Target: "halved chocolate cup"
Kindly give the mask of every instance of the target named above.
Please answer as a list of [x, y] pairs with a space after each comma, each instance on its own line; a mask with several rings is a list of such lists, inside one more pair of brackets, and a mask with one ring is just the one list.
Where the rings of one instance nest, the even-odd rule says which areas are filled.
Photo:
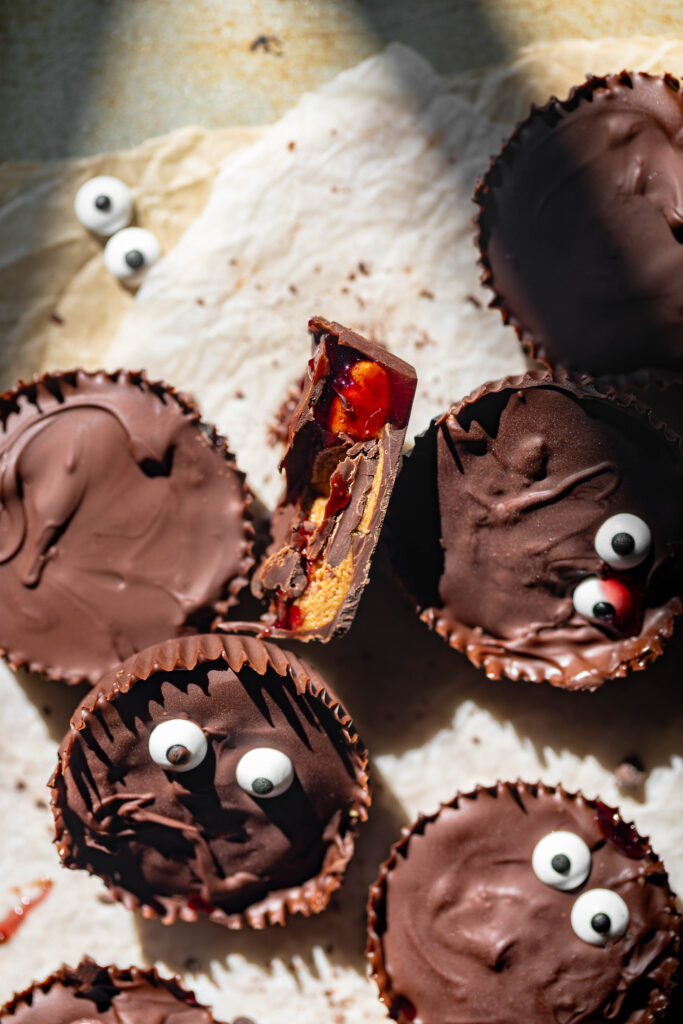
[[348, 714], [317, 673], [292, 654], [254, 638], [211, 635], [169, 641], [139, 654], [106, 676], [78, 708], [59, 751], [59, 764], [51, 782], [57, 848], [64, 865], [100, 875], [115, 898], [151, 919], [195, 921], [202, 915], [231, 928], [284, 924], [289, 913], [313, 914], [323, 910], [342, 880], [353, 851], [358, 824], [368, 816], [367, 756]]
[[0, 397], [0, 467], [0, 590], [1, 594], [0, 651], [14, 668], [25, 666], [58, 681], [95, 683], [105, 671], [137, 651], [172, 636], [205, 630], [234, 603], [253, 563], [251, 552], [253, 530], [247, 509], [252, 497], [224, 439], [202, 421], [192, 400], [163, 384], [149, 381], [141, 372], [88, 373], [78, 370], [35, 378]]
[[552, 785], [502, 782], [459, 795], [434, 814], [420, 817], [393, 847], [368, 895], [368, 952], [371, 974], [391, 1017], [403, 1024], [467, 1024], [474, 1020], [543, 1024], [562, 1019], [583, 1022], [612, 1021], [616, 1024], [650, 1024], [663, 1018], [676, 982], [680, 942], [680, 919], [664, 868], [648, 842], [611, 807]]

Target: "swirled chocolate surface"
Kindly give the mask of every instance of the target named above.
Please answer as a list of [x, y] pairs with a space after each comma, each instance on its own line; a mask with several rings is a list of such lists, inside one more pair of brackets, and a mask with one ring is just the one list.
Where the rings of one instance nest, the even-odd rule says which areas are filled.
[[0, 1010], [0, 1019], [12, 1024], [212, 1024], [214, 1019], [208, 1010], [198, 1005], [193, 995], [182, 988], [175, 980], [160, 978], [155, 971], [132, 968], [100, 967], [91, 960], [85, 960], [76, 968], [64, 967], [44, 982], [18, 995]]
[[[413, 1020], [422, 1024], [591, 1024], [608, 1020], [624, 1024], [645, 1024], [660, 1018], [667, 1006], [677, 964], [679, 920], [663, 866], [631, 826], [615, 822], [610, 808], [542, 786], [502, 785], [457, 798], [432, 818], [420, 819], [383, 868], [380, 881], [371, 891], [369, 952], [375, 978], [392, 1013], [402, 1024]], [[591, 852], [587, 880], [568, 892], [541, 881], [532, 868], [532, 855], [539, 840], [560, 829], [584, 840]], [[579, 937], [571, 923], [572, 908], [581, 894], [598, 889], [611, 890], [626, 903], [629, 918], [626, 933], [595, 946]]]
[[[321, 911], [340, 882], [352, 853], [356, 823], [366, 815], [365, 753], [344, 710], [324, 689], [322, 679], [295, 656], [253, 638], [208, 636], [184, 638], [149, 649], [108, 675], [74, 715], [72, 728], [61, 746], [59, 766], [52, 783], [58, 850], [65, 865], [101, 875], [115, 896], [132, 909], [143, 904], [153, 917], [195, 919], [201, 911], [232, 927], [284, 921], [287, 913]], [[151, 758], [150, 733], [163, 721], [191, 719], [205, 736], [206, 756], [191, 770], [175, 772]], [[294, 780], [282, 794], [262, 797], [241, 787], [237, 769], [246, 753], [259, 747], [277, 751], [291, 760]]]
[[26, 385], [0, 398], [2, 429], [0, 436], [0, 646], [14, 666], [22, 664], [69, 682], [95, 681], [110, 667], [151, 643], [209, 626], [211, 619], [233, 601], [251, 564], [250, 549], [251, 528], [245, 517], [247, 497], [244, 481], [222, 441], [200, 422], [198, 410], [170, 390], [132, 374], [88, 374], [78, 371]]
[[[676, 447], [637, 410], [603, 398], [589, 386], [536, 374], [483, 387], [439, 420], [415, 448], [397, 488], [390, 532], [394, 561], [430, 625], [491, 675], [546, 680], [570, 688], [591, 688], [657, 655], [680, 607], [683, 536], [683, 465]], [[640, 565], [624, 572], [609, 567], [595, 549], [597, 528], [619, 513], [637, 514], [652, 532], [652, 549]], [[573, 592], [586, 577], [615, 580], [631, 597], [634, 613], [622, 629], [583, 616], [574, 609]]]
[[592, 79], [573, 91], [565, 103], [554, 99], [518, 127], [474, 194], [480, 206], [479, 225], [484, 278], [495, 292], [494, 301], [533, 353], [553, 367], [566, 367], [596, 374], [634, 370], [646, 366], [683, 367], [683, 98], [675, 79], [624, 74]]

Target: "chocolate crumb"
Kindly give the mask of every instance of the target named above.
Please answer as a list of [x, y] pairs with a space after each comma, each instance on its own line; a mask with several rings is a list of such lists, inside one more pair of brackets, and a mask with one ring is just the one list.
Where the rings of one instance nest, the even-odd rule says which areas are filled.
[[60, 325], [64, 324], [65, 320], [60, 314], [54, 311], [49, 314], [50, 320], [56, 324]]
[[617, 787], [622, 794], [638, 798], [642, 798], [647, 773], [641, 759], [635, 755], [629, 755], [617, 767], [614, 773]]
[[291, 294], [296, 295], [298, 292], [297, 286], [293, 284], [289, 284], [289, 290]]
[[34, 800], [34, 806], [39, 809], [44, 810], [42, 809], [47, 809], [47, 803], [39, 797]]
[[415, 342], [415, 349], [421, 349], [429, 345], [435, 344], [434, 340], [430, 337], [428, 333], [423, 330], [418, 337]]
[[418, 297], [433, 300], [435, 296], [433, 292], [426, 288], [422, 288], [418, 293]]
[[260, 49], [267, 53], [281, 57], [283, 52], [281, 40], [275, 35], [269, 35], [261, 34], [251, 44], [249, 48], [251, 52], [255, 52]]
[[467, 301], [477, 308], [481, 308], [481, 301], [471, 294], [466, 295], [466, 301]]
[[52, 713], [52, 708], [48, 705], [46, 704], [42, 706], [42, 712], [45, 717], [50, 716]]
[[202, 297], [197, 297], [195, 300], [196, 304], [200, 306], [204, 306], [205, 305], [205, 301]]
[[314, 266], [313, 271], [315, 274], [320, 273], [322, 268], [321, 265], [317, 264], [319, 265]]
[[344, 286], [342, 286], [341, 289], [342, 294], [349, 294], [350, 291], [348, 287]]
[[240, 1016], [242, 1017], [235, 1018], [233, 1024], [257, 1024], [250, 1018]]
[[99, 903], [105, 905], [113, 905], [115, 901], [108, 891], [102, 891], [98, 892], [96, 898]]
[[361, 261], [358, 264], [358, 269], [361, 274], [368, 276], [370, 273], [370, 268], [365, 262]]
[[238, 262], [237, 258], [232, 257], [234, 258], [230, 258], [229, 263], [229, 265], [233, 266], [237, 266]]
[[184, 963], [184, 967], [186, 970], [195, 972], [201, 967], [200, 961], [196, 958], [191, 956], [186, 959]]
[[472, 739], [472, 744], [476, 745], [480, 745], [481, 744], [481, 740], [479, 736], [473, 736]]
[[294, 141], [290, 141], [287, 146], [288, 150], [292, 151], [296, 148], [296, 144]]
[[243, 390], [241, 389], [237, 389], [234, 393], [234, 398], [239, 400], [243, 400], [245, 398], [245, 394]]
[[16, 779], [14, 785], [15, 791], [24, 791], [26, 788], [26, 783], [20, 779]]

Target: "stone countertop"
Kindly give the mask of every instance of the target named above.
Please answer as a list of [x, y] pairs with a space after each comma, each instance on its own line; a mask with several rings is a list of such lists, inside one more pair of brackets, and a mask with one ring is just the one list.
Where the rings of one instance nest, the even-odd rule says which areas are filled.
[[281, 116], [305, 92], [396, 39], [417, 49], [442, 73], [449, 76], [499, 62], [527, 43], [579, 37], [683, 34], [683, 11], [679, 0], [662, 0], [654, 7], [643, 7], [641, 0], [552, 0], [221, 0], [68, 0], [0, 0], [0, 18], [4, 24], [3, 58], [0, 64], [0, 135], [3, 160], [33, 160], [90, 154], [128, 147], [186, 124], [214, 127], [271, 122]]

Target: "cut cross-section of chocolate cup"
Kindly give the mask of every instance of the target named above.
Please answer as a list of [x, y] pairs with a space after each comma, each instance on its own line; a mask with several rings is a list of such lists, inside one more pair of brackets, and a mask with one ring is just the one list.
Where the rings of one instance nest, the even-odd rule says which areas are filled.
[[406, 461], [396, 488], [388, 531], [393, 564], [428, 624], [490, 676], [544, 681], [570, 689], [591, 689], [657, 657], [681, 610], [683, 538], [683, 462], [675, 435], [656, 423], [633, 398], [615, 391], [599, 392], [585, 376], [579, 380], [536, 373], [483, 386], [433, 423]]
[[172, 640], [141, 653], [107, 675], [76, 711], [60, 750], [58, 767], [51, 782], [58, 851], [65, 865], [101, 875], [112, 894], [130, 909], [140, 908], [144, 916], [194, 921], [202, 914], [231, 928], [284, 923], [288, 914], [320, 912], [340, 885], [353, 851], [358, 823], [366, 818], [369, 801], [366, 753], [344, 708], [325, 687], [321, 677], [293, 654], [254, 638], [210, 635]]
[[13, 667], [26, 666], [58, 680], [95, 683], [107, 669], [141, 649], [172, 636], [205, 630], [235, 602], [251, 567], [252, 527], [247, 514], [249, 493], [225, 441], [201, 421], [199, 412], [190, 400], [164, 385], [148, 381], [142, 374], [75, 371], [36, 379], [0, 396], [0, 648]]
[[315, 317], [308, 323], [313, 339], [313, 353], [303, 394], [290, 423], [288, 448], [281, 465], [286, 475], [286, 492], [271, 520], [272, 542], [253, 579], [251, 588], [256, 596], [268, 601], [270, 609], [264, 621], [268, 636], [326, 640], [349, 630], [369, 574], [370, 565], [397, 474], [416, 385], [416, 371], [384, 348], [335, 323]]
[[368, 952], [372, 975], [392, 1018], [403, 1024], [471, 1024], [475, 1021], [502, 1024], [556, 1024], [560, 1021], [585, 1024], [651, 1024], [664, 1018], [676, 980], [679, 961], [680, 920], [664, 867], [647, 841], [611, 807], [557, 787], [504, 782], [459, 795], [433, 815], [419, 818], [395, 845], [368, 897]]

